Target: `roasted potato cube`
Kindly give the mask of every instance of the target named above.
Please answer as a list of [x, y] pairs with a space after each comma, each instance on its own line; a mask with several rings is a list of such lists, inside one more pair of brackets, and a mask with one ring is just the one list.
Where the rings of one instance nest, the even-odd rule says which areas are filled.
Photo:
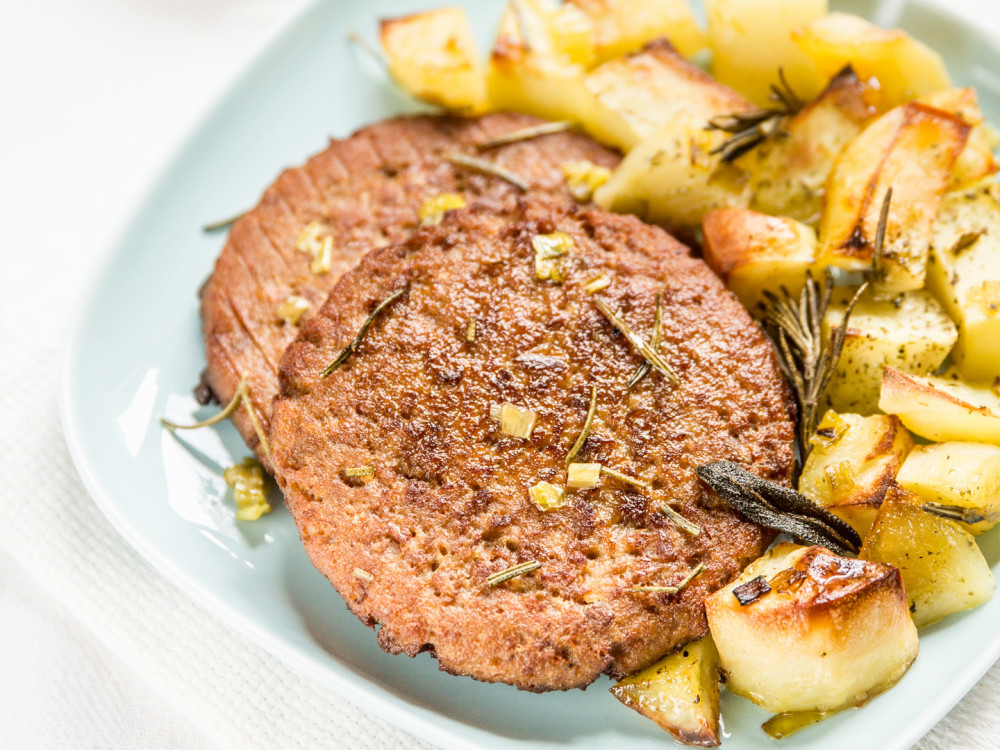
[[589, 37], [577, 32], [590, 21], [571, 6], [551, 6], [541, 0], [515, 0], [506, 8], [490, 59], [487, 81], [490, 105], [495, 109], [519, 111], [554, 120], [578, 120], [585, 104], [583, 77], [592, 59], [592, 46], [589, 55], [582, 40]]
[[914, 623], [920, 628], [931, 624], [950, 614], [977, 606], [991, 598], [996, 585], [993, 575], [973, 537], [954, 522], [922, 510], [920, 498], [899, 487], [888, 496], [879, 511], [860, 553], [861, 559], [885, 563], [898, 569], [902, 575]]
[[657, 723], [682, 744], [714, 748], [719, 745], [719, 655], [710, 636], [704, 636], [638, 673], [623, 679], [610, 689], [611, 693], [624, 704]]
[[[594, 201], [614, 211], [634, 213], [682, 232], [690, 233], [699, 227], [703, 217], [711, 210], [731, 206], [745, 206], [748, 201], [747, 183], [743, 171], [722, 161], [710, 152], [725, 139], [725, 133], [705, 129], [712, 117], [749, 109], [752, 105], [662, 45], [654, 44], [658, 60], [665, 63], [658, 76], [658, 90], [661, 96], [684, 102], [672, 119], [630, 151], [608, 181], [594, 193]], [[671, 73], [675, 88], [671, 89], [667, 78]]]
[[584, 78], [584, 85], [591, 100], [580, 115], [584, 128], [597, 139], [628, 151], [638, 143], [668, 126], [677, 131], [703, 129], [711, 117], [723, 112], [739, 112], [750, 106], [744, 99], [688, 62], [664, 39], [649, 44], [640, 51], [605, 63], [592, 71]]
[[893, 191], [881, 261], [881, 273], [876, 288], [884, 296], [923, 287], [935, 216], [954, 162], [966, 143], [970, 127], [958, 117], [918, 103], [911, 103], [888, 112], [864, 130], [848, 144], [836, 162], [827, 186], [826, 201], [820, 225], [820, 262], [851, 270], [863, 270], [871, 266], [877, 227], [885, 195], [889, 187]]
[[594, 31], [595, 56], [598, 63], [621, 56], [639, 49], [652, 40], [666, 37], [682, 55], [689, 58], [705, 48], [707, 40], [695, 19], [687, 0], [567, 0], [567, 4], [577, 7], [592, 20]]
[[927, 439], [939, 442], [958, 441], [983, 442], [1000, 444], [1000, 398], [990, 387], [976, 386], [962, 380], [952, 373], [944, 377], [922, 377], [905, 373], [888, 366], [884, 369], [879, 406], [886, 413], [898, 415], [905, 426], [913, 432]]
[[808, 23], [792, 32], [792, 39], [814, 63], [822, 75], [829, 77], [850, 63], [863, 81], [876, 78], [879, 84], [879, 106], [884, 111], [929, 93], [951, 87], [950, 79], [940, 56], [930, 48], [900, 30], [880, 28], [857, 16], [844, 13], [833, 13]]
[[[904, 292], [891, 301], [874, 299], [866, 294], [861, 297], [853, 310], [845, 336], [843, 349], [825, 393], [826, 403], [836, 410], [868, 414], [874, 413], [878, 406], [884, 366], [889, 365], [908, 373], [927, 374], [937, 370], [955, 344], [958, 335], [955, 326], [935, 298], [925, 291]], [[837, 290], [823, 321], [823, 340], [825, 345], [837, 334], [853, 290]]]
[[746, 308], [751, 309], [763, 299], [765, 290], [776, 292], [783, 287], [796, 297], [804, 286], [807, 270], [813, 267], [816, 248], [816, 234], [811, 227], [789, 218], [771, 216], [742, 208], [727, 208], [714, 211], [705, 216], [702, 224], [704, 237], [703, 249], [705, 261], [737, 296]]
[[447, 7], [403, 17], [382, 20], [380, 31], [381, 43], [387, 59], [390, 74], [405, 91], [420, 99], [447, 109], [477, 112], [485, 110], [487, 104], [485, 76], [475, 48], [475, 44], [464, 10], [459, 7]]
[[812, 449], [803, 467], [799, 482], [799, 491], [847, 522], [863, 537], [867, 532], [881, 503], [914, 443], [908, 432], [895, 416], [876, 415], [865, 417], [855, 414], [837, 414], [831, 411], [824, 418], [812, 440]]
[[956, 367], [965, 377], [975, 380], [991, 381], [1000, 376], [1000, 256], [1000, 184], [987, 180], [976, 186], [945, 194], [935, 223], [931, 255], [928, 266], [927, 285], [943, 304], [958, 326], [959, 336], [954, 355]]
[[997, 524], [1000, 519], [1000, 447], [981, 443], [963, 442], [947, 442], [916, 447], [910, 452], [895, 479], [901, 487], [919, 496], [924, 501], [944, 506], [943, 512], [955, 511], [955, 519], [961, 527], [973, 534], [980, 534]]
[[[900, 572], [887, 565], [837, 556], [822, 547], [803, 547], [782, 542], [749, 566], [735, 582], [708, 597], [705, 602], [710, 630], [719, 652], [727, 689], [777, 713], [800, 711], [831, 711], [859, 704], [898, 681], [918, 652], [917, 632], [909, 616]], [[733, 591], [761, 576], [767, 592], [757, 598], [742, 596], [743, 604]]]
[[769, 105], [770, 85], [778, 82], [779, 67], [797, 94], [808, 100], [818, 93], [834, 73], [822, 77], [810, 59], [792, 39], [791, 32], [798, 27], [823, 17], [827, 12], [827, 0], [706, 0], [709, 40], [713, 55], [713, 74], [722, 82], [732, 87], [760, 106]]
[[918, 101], [932, 107], [957, 115], [971, 127], [968, 139], [953, 168], [947, 190], [955, 190], [994, 174], [1000, 167], [994, 156], [992, 138], [985, 124], [975, 89], [968, 87], [941, 91], [921, 97]]
[[815, 226], [820, 218], [827, 179], [834, 163], [848, 142], [853, 139], [872, 116], [873, 112], [866, 99], [869, 90], [849, 67], [835, 77], [821, 94], [787, 122], [780, 135], [769, 140], [739, 159], [738, 164], [749, 173], [752, 197], [750, 208], [777, 216], [787, 216]]

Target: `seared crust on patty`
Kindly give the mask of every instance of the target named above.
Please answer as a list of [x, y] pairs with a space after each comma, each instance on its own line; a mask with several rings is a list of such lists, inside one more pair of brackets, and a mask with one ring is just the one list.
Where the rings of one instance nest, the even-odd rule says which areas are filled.
[[[751, 318], [708, 268], [667, 234], [632, 217], [523, 202], [516, 210], [498, 213], [481, 207], [451, 212], [439, 226], [423, 228], [401, 244], [373, 251], [342, 278], [317, 316], [306, 323], [282, 360], [282, 395], [275, 401], [271, 437], [275, 471], [308, 553], [361, 620], [378, 629], [378, 642], [389, 653], [433, 651], [446, 671], [535, 691], [584, 687], [604, 672], [616, 677], [634, 672], [706, 630], [702, 599], [731, 580], [766, 548], [772, 534], [742, 519], [697, 479], [694, 467], [716, 459], [732, 459], [768, 479], [787, 480], [792, 464], [793, 423], [786, 389], [771, 347]], [[597, 386], [596, 418], [578, 461], [599, 463], [649, 483], [647, 492], [606, 476], [594, 491], [569, 491], [567, 506], [542, 512], [529, 499], [528, 488], [540, 481], [565, 484], [567, 454], [584, 425], [592, 384]], [[681, 378], [677, 386], [654, 370], [630, 390], [625, 387], [642, 359], [602, 315], [583, 286], [603, 272], [613, 281], [597, 295], [643, 336], [650, 337], [657, 293], [662, 298], [662, 354]], [[561, 284], [536, 280], [532, 236], [562, 231], [574, 239]], [[489, 406], [505, 402], [537, 412], [538, 423], [528, 441], [502, 435]], [[401, 288], [406, 291], [375, 319], [354, 355], [325, 379], [318, 375], [354, 336], [375, 306]], [[541, 562], [540, 569], [491, 588], [486, 577], [528, 560]], [[675, 585], [702, 562], [706, 569], [678, 594], [633, 591], [634, 587]], [[703, 530], [691, 537], [656, 509], [666, 502]], [[373, 467], [374, 477], [360, 483], [345, 477], [347, 467]], [[467, 342], [468, 320], [477, 320], [475, 339]]]
[[[402, 240], [419, 224], [418, 211], [425, 200], [447, 192], [463, 192], [467, 199], [495, 206], [512, 205], [521, 191], [503, 180], [456, 167], [443, 158], [453, 152], [471, 154], [507, 168], [526, 180], [534, 195], [568, 203], [572, 200], [565, 187], [561, 163], [584, 159], [613, 168], [619, 157], [582, 134], [563, 132], [478, 152], [477, 143], [539, 123], [539, 119], [517, 114], [494, 114], [476, 118], [420, 116], [395, 118], [363, 128], [347, 139], [332, 141], [329, 147], [300, 167], [287, 169], [264, 194], [259, 204], [236, 222], [203, 292], [201, 308], [207, 365], [205, 380], [217, 398], [225, 404], [235, 393], [242, 373], [247, 375], [252, 404], [267, 431], [272, 397], [277, 393], [277, 368], [280, 357], [297, 332], [297, 326], [282, 322], [275, 311], [292, 294], [310, 303], [304, 319], [317, 310], [342, 273], [353, 266], [364, 251]], [[310, 255], [295, 248], [302, 230], [315, 221], [333, 238], [332, 267], [325, 273], [310, 272]], [[248, 445], [269, 465], [247, 414], [241, 409], [232, 418]]]

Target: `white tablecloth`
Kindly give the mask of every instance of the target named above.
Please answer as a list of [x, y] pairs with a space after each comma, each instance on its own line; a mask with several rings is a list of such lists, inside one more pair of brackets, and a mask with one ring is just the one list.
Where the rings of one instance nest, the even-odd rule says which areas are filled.
[[[64, 339], [75, 299], [100, 258], [103, 232], [127, 200], [287, 8], [278, 0], [51, 0], [19, 4], [9, 0], [0, 7], [0, 501], [0, 747], [52, 749], [218, 748], [423, 747], [418, 741], [299, 676], [192, 603], [120, 540], [85, 494], [65, 450], [58, 421], [57, 393]], [[1000, 667], [995, 666], [957, 708], [917, 746], [922, 750], [950, 748], [1000, 748]], [[996, 0], [966, 2], [963, 10], [1000, 31]]]

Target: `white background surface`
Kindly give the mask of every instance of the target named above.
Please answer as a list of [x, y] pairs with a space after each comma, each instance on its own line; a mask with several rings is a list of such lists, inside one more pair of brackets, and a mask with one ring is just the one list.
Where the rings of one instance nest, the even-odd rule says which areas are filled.
[[[0, 0], [0, 549], [0, 748], [96, 748], [413, 747], [421, 744], [304, 681], [189, 602], [118, 539], [96, 511], [73, 472], [60, 437], [56, 404], [62, 345], [76, 297], [99, 261], [104, 233], [133, 194], [238, 69], [289, 4], [273, 0]], [[957, 709], [917, 746], [923, 750], [947, 748], [1000, 748], [1000, 667], [995, 667]], [[995, 0], [965, 1], [958, 10], [1000, 33], [1000, 8]], [[61, 532], [65, 525], [76, 525], [76, 538]]]

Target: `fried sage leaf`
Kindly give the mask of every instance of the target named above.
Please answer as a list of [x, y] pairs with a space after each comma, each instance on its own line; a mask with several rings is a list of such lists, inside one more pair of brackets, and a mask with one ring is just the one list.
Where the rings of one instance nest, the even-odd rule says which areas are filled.
[[700, 478], [743, 515], [757, 524], [787, 533], [804, 542], [821, 545], [838, 554], [858, 553], [862, 540], [850, 525], [792, 489], [757, 477], [738, 465], [728, 461], [716, 461], [697, 467], [696, 472]]
[[360, 344], [376, 317], [405, 292], [405, 288], [398, 290], [389, 296], [375, 308], [362, 325], [357, 335], [340, 353], [337, 358], [321, 371], [320, 378], [326, 378], [346, 362]]

